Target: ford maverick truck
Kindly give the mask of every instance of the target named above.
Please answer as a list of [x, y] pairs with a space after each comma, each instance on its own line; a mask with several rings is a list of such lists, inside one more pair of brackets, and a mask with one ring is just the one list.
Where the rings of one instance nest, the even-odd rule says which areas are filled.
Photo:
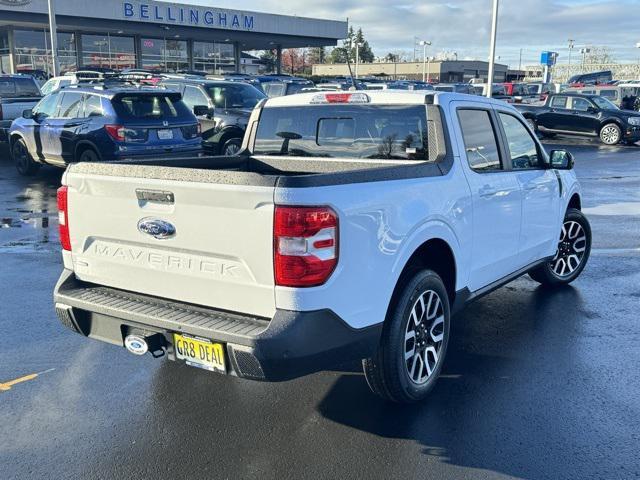
[[576, 279], [587, 263], [591, 245], [590, 225], [581, 211], [582, 200], [570, 153], [558, 149], [547, 154], [521, 115], [507, 103], [474, 96], [443, 92], [386, 90], [377, 92], [315, 92], [263, 100], [253, 109], [239, 155], [207, 158], [72, 163], [58, 192], [60, 234], [64, 269], [54, 291], [55, 309], [62, 323], [80, 334], [143, 354], [149, 353], [200, 368], [254, 380], [281, 381], [334, 367], [347, 361], [362, 360], [367, 382], [375, 393], [395, 402], [415, 402], [425, 397], [440, 375], [449, 340], [451, 316], [466, 304], [526, 273], [543, 285], [560, 286]]

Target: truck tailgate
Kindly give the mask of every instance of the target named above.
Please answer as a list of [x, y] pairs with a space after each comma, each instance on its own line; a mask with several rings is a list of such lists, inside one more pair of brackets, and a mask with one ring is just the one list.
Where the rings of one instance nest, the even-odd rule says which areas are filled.
[[[72, 167], [67, 173], [64, 182], [68, 187], [69, 228], [71, 237], [73, 266], [76, 276], [81, 280], [130, 291], [206, 306], [270, 318], [275, 312], [272, 229], [274, 187], [239, 184], [221, 184], [199, 180], [191, 181], [92, 174], [75, 174]], [[159, 221], [168, 222], [176, 231], [166, 238], [157, 238], [140, 226], [141, 221], [157, 225]], [[142, 172], [151, 167], [136, 167]]]

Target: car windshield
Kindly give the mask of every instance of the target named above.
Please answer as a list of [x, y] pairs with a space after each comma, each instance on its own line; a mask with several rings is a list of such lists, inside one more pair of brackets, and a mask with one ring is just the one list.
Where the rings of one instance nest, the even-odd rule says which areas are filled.
[[602, 109], [607, 110], [617, 110], [619, 109], [615, 104], [608, 100], [604, 98], [599, 96], [596, 96], [592, 98], [592, 99], [597, 106]]
[[174, 118], [182, 116], [189, 116], [189, 110], [181, 100], [179, 94], [156, 93], [152, 94], [147, 93], [141, 94], [131, 93], [116, 96], [112, 102], [117, 113], [125, 118], [136, 119]]
[[259, 155], [281, 155], [309, 157], [415, 160], [427, 160], [427, 144], [426, 111], [424, 106], [321, 105], [310, 108], [301, 106], [265, 108], [262, 112], [255, 141], [254, 154]]
[[205, 87], [213, 101], [215, 108], [227, 109], [232, 108], [251, 109], [261, 100], [267, 96], [252, 85], [240, 83], [232, 84], [212, 84]]
[[40, 96], [40, 92], [37, 85], [35, 83], [32, 78], [28, 77], [22, 78], [14, 77], [16, 78], [0, 78], [0, 97], [27, 97]]

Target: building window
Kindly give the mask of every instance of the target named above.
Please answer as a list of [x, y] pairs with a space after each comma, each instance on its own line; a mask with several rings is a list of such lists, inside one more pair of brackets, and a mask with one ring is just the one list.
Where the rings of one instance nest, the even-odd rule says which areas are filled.
[[[14, 30], [13, 34], [14, 38], [15, 68], [17, 72], [28, 70], [42, 70], [48, 74], [52, 74], [52, 66], [50, 36], [48, 30]], [[57, 32], [58, 54], [58, 60], [61, 73], [77, 69], [77, 61], [75, 33]]]
[[208, 72], [214, 74], [220, 74], [230, 72], [234, 72], [236, 69], [235, 63], [234, 48], [233, 44], [202, 42], [193, 42], [193, 53], [194, 69]]
[[173, 72], [189, 69], [189, 62], [187, 46], [187, 42], [181, 40], [173, 39], [141, 38], [141, 55], [142, 67], [146, 69]]
[[11, 73], [10, 58], [10, 52], [8, 40], [8, 32], [0, 30], [0, 73], [5, 74]]
[[131, 68], [136, 67], [135, 41], [133, 37], [119, 36], [108, 35], [82, 35], [83, 66], [88, 67], [102, 67], [118, 69]]

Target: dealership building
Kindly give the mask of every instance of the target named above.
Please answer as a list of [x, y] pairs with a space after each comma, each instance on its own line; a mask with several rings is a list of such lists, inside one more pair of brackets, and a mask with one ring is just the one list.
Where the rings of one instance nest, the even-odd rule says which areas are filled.
[[[154, 1], [92, 0], [55, 0], [57, 31], [57, 56], [61, 72], [94, 67], [159, 69], [165, 71], [193, 69], [216, 73], [243, 71], [243, 51], [256, 50], [274, 50], [279, 58], [283, 48], [331, 46], [347, 36], [347, 22], [224, 9], [206, 6]], [[47, 0], [0, 0], [0, 72], [9, 73], [36, 69], [52, 72], [51, 43]]]

